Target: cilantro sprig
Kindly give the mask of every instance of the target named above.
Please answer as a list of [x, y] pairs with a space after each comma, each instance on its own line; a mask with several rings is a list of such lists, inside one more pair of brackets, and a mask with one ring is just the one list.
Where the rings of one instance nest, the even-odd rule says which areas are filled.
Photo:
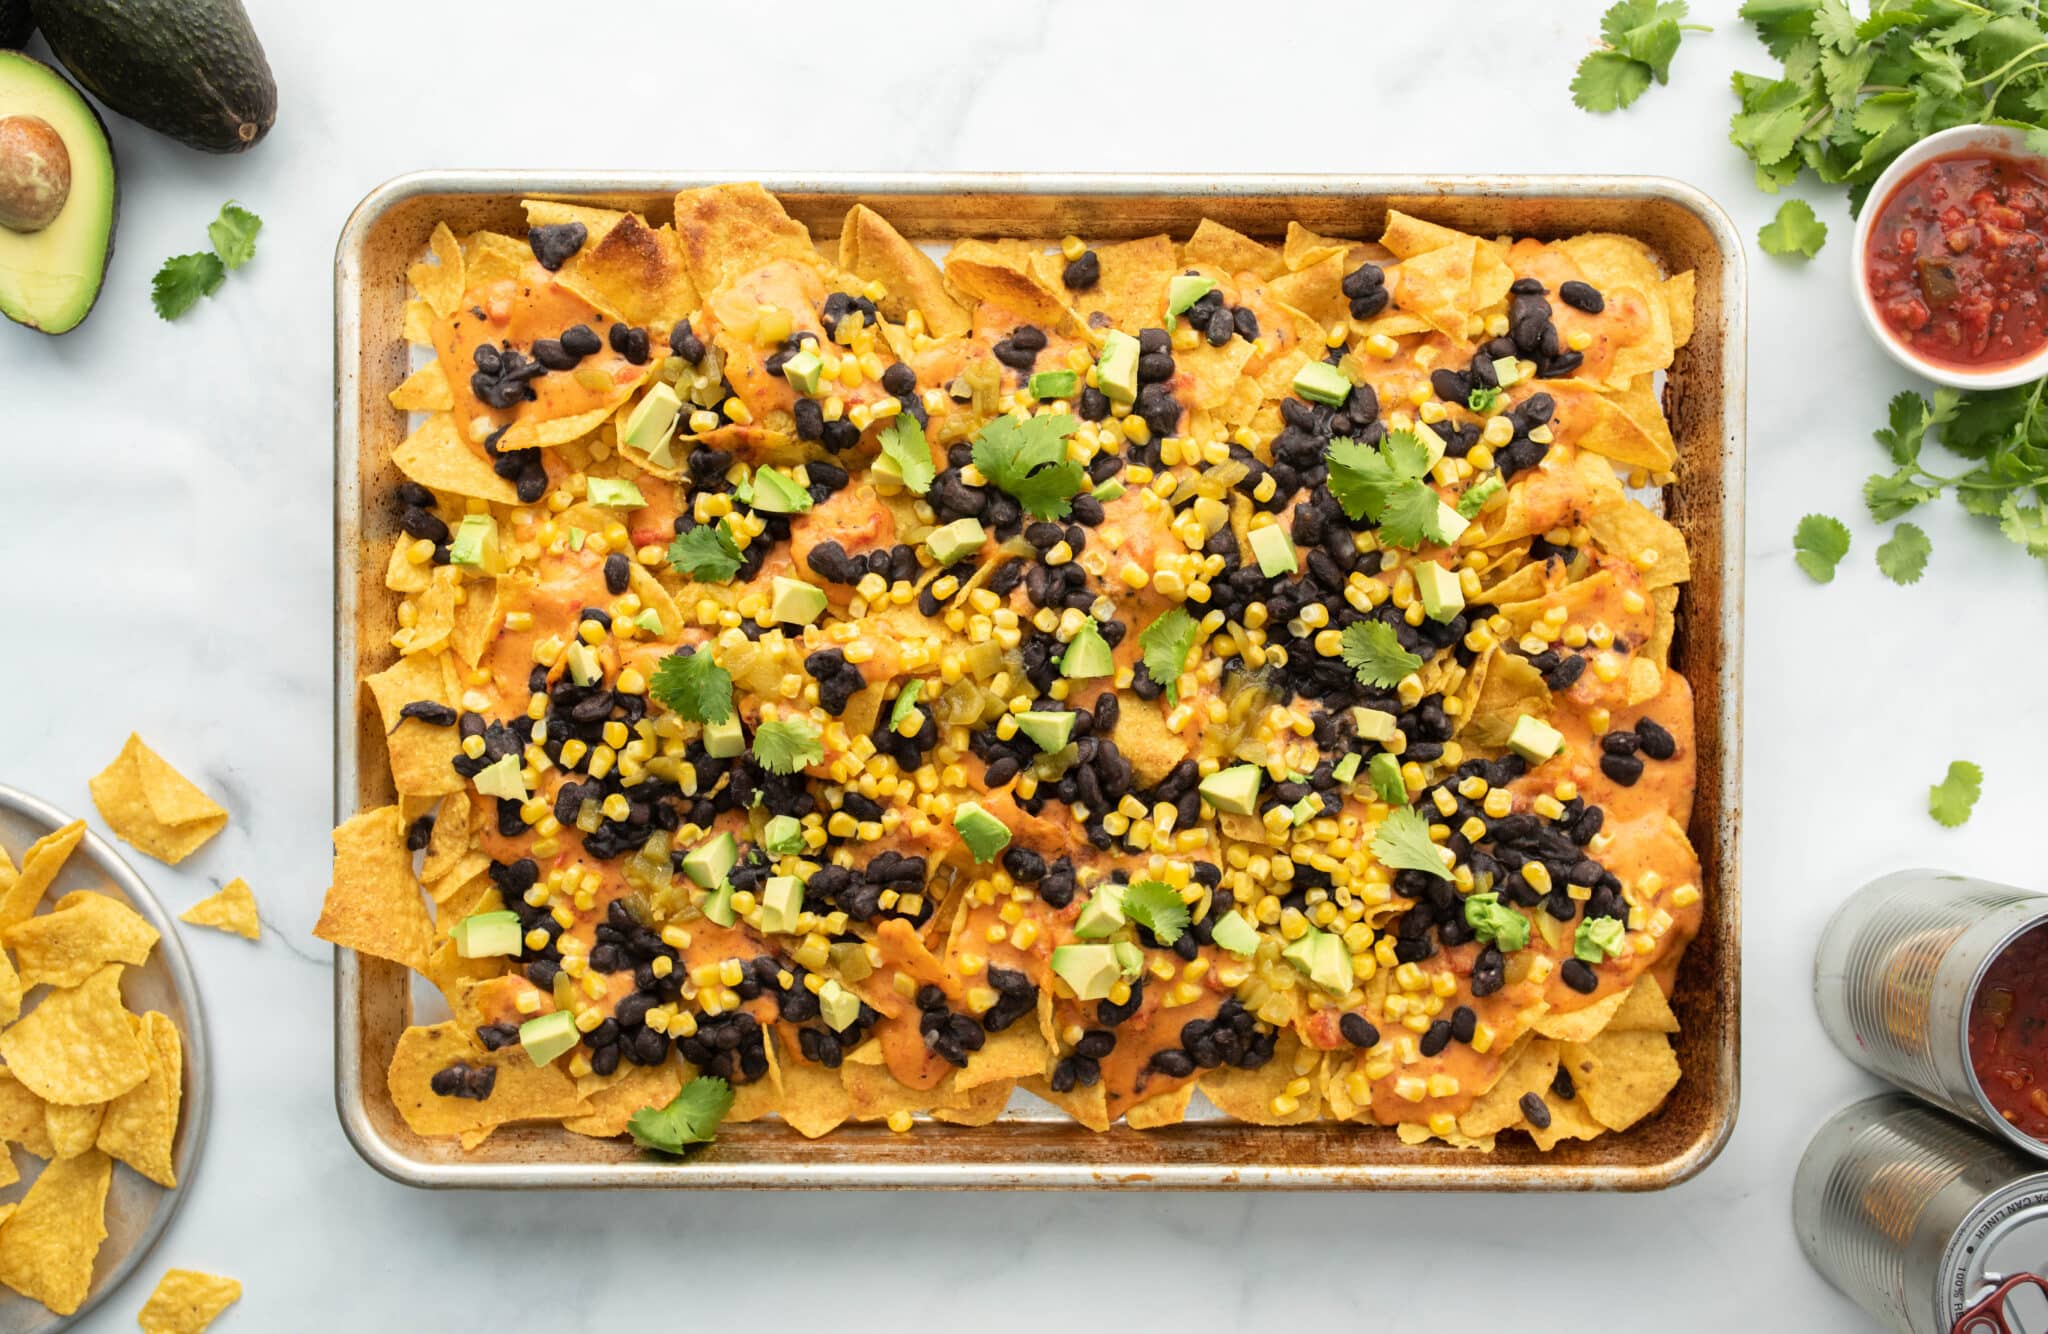
[[1983, 770], [1972, 762], [1958, 760], [1951, 763], [1942, 781], [1929, 788], [1929, 814], [1943, 827], [1955, 828], [1967, 822], [1982, 791]]
[[1327, 454], [1329, 491], [1350, 519], [1369, 519], [1379, 527], [1379, 539], [1384, 546], [1414, 550], [1425, 543], [1446, 544], [1451, 540], [1443, 527], [1441, 499], [1425, 479], [1430, 465], [1430, 452], [1413, 431], [1388, 431], [1376, 449], [1343, 436], [1332, 440]]
[[1080, 464], [1067, 457], [1065, 442], [1079, 426], [1078, 418], [1066, 413], [1050, 413], [1020, 420], [1009, 416], [998, 417], [986, 424], [973, 439], [972, 456], [975, 466], [991, 484], [1006, 492], [1036, 518], [1044, 520], [1064, 519], [1071, 510], [1071, 498], [1086, 486], [1087, 477]]
[[1148, 929], [1163, 946], [1173, 946], [1190, 922], [1189, 909], [1176, 890], [1161, 881], [1142, 880], [1129, 885], [1122, 897], [1122, 910], [1126, 918]]
[[1797, 527], [1794, 540], [1795, 560], [1801, 570], [1816, 582], [1825, 584], [1833, 580], [1836, 567], [1850, 549], [1851, 536], [1846, 526], [1833, 517], [1819, 514], [1808, 514], [1801, 519]]
[[190, 310], [202, 297], [209, 297], [222, 286], [226, 273], [246, 265], [254, 256], [256, 235], [263, 223], [256, 215], [230, 200], [207, 229], [211, 250], [175, 256], [165, 261], [152, 280], [152, 304], [161, 318], [172, 321]]
[[716, 663], [708, 650], [700, 648], [694, 652], [674, 652], [661, 659], [647, 685], [653, 699], [687, 721], [699, 723], [721, 723], [733, 717], [732, 677]]
[[1685, 32], [1710, 31], [1706, 27], [1682, 23], [1689, 9], [1684, 0], [1619, 0], [1604, 13], [1601, 24], [1602, 47], [1583, 58], [1570, 87], [1574, 103], [1587, 111], [1605, 113], [1629, 106], [1654, 82], [1668, 83], [1669, 68]]
[[1373, 855], [1387, 868], [1420, 871], [1448, 881], [1455, 879], [1451, 871], [1445, 866], [1440, 848], [1429, 836], [1427, 819], [1413, 806], [1405, 806], [1390, 811], [1380, 824], [1371, 844]]
[[744, 563], [744, 557], [722, 521], [716, 524], [700, 525], [674, 537], [667, 551], [667, 560], [674, 570], [698, 582], [714, 583], [730, 581]]
[[1142, 661], [1151, 680], [1164, 688], [1169, 708], [1179, 703], [1179, 676], [1184, 669], [1198, 629], [1197, 621], [1183, 608], [1175, 606], [1156, 619], [1139, 636], [1138, 642], [1142, 652]]
[[1340, 650], [1345, 663], [1352, 667], [1362, 683], [1382, 689], [1391, 688], [1424, 664], [1422, 658], [1402, 648], [1397, 632], [1383, 622], [1368, 620], [1354, 623], [1346, 628], [1340, 638]]
[[761, 723], [755, 730], [752, 749], [755, 759], [770, 772], [781, 775], [794, 774], [811, 764], [821, 762], [824, 756], [820, 734], [816, 727], [802, 720], [775, 720]]
[[725, 1079], [713, 1076], [697, 1076], [684, 1085], [670, 1102], [661, 1108], [646, 1107], [633, 1113], [626, 1128], [640, 1147], [674, 1155], [682, 1154], [690, 1145], [712, 1142], [719, 1125], [733, 1104], [734, 1094]]
[[929, 492], [936, 476], [929, 445], [921, 426], [915, 417], [906, 413], [900, 414], [878, 433], [881, 454], [894, 463], [905, 487], [914, 494], [923, 495]]
[[[1863, 496], [1873, 518], [1884, 523], [1950, 492], [1969, 513], [1995, 521], [2005, 537], [2037, 558], [2048, 559], [2048, 513], [2043, 504], [2048, 486], [2048, 380], [2002, 390], [1966, 392], [1940, 388], [1930, 400], [1908, 390], [1890, 400], [1887, 425], [1873, 434], [1892, 456], [1893, 472], [1873, 474], [1866, 482]], [[1923, 460], [1922, 450], [1931, 433], [1937, 433], [1942, 447], [1975, 465], [1953, 473], [1934, 472]], [[1925, 534], [1911, 540], [1925, 562]]]
[[1810, 259], [1823, 247], [1827, 234], [1826, 225], [1818, 220], [1810, 204], [1801, 199], [1788, 199], [1782, 202], [1772, 222], [1764, 225], [1759, 231], [1759, 244], [1766, 253], [1776, 256]]

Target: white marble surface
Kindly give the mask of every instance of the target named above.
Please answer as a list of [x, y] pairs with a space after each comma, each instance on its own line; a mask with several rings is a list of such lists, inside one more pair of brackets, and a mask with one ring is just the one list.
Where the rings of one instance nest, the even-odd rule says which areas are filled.
[[[1846, 207], [1835, 192], [1810, 192], [1834, 234], [1816, 263], [1797, 269], [1751, 251], [1745, 1097], [1733, 1143], [1697, 1181], [1656, 1197], [497, 1195], [417, 1193], [376, 1176], [347, 1147], [332, 1109], [329, 950], [308, 937], [328, 871], [331, 255], [343, 217], [381, 179], [419, 168], [533, 166], [751, 173], [813, 169], [1647, 172], [1687, 178], [1723, 202], [1748, 238], [1773, 210], [1726, 137], [1728, 72], [1766, 61], [1727, 3], [1697, 4], [1717, 32], [1685, 41], [1673, 77], [1624, 114], [1593, 118], [1568, 103], [1571, 68], [1596, 35], [1601, 0], [1548, 4], [1189, 3], [1148, 13], [1106, 3], [689, 5], [249, 0], [283, 89], [276, 131], [246, 158], [206, 158], [115, 119], [124, 210], [110, 283], [91, 322], [60, 341], [0, 325], [0, 664], [0, 778], [89, 814], [86, 780], [135, 728], [224, 799], [235, 819], [225, 835], [177, 870], [136, 860], [179, 909], [235, 874], [254, 885], [270, 929], [261, 945], [189, 930], [215, 1042], [215, 1118], [202, 1172], [155, 1261], [239, 1275], [247, 1295], [222, 1330], [502, 1328], [539, 1309], [587, 1328], [600, 1316], [648, 1320], [680, 1299], [689, 1324], [725, 1329], [778, 1312], [848, 1328], [1038, 1328], [1047, 1300], [1144, 1298], [1147, 1312], [1210, 1327], [1360, 1326], [1424, 1312], [1442, 1329], [1493, 1327], [1505, 1292], [1551, 1290], [1555, 1305], [1520, 1304], [1520, 1329], [1580, 1328], [1589, 1302], [1553, 1277], [1566, 1267], [1670, 1331], [1718, 1330], [1763, 1314], [1772, 1328], [1860, 1330], [1864, 1320], [1806, 1269], [1788, 1223], [1789, 1174], [1813, 1125], [1869, 1084], [1825, 1043], [1807, 1001], [1809, 952], [1830, 905], [1875, 872], [1925, 862], [2022, 882], [2035, 873], [2044, 570], [1944, 501], [1920, 519], [1935, 541], [1929, 577], [1907, 590], [1880, 578], [1858, 487], [1882, 456], [1868, 436], [1902, 377], [1858, 327], [1849, 297]], [[155, 319], [146, 292], [158, 259], [203, 245], [205, 222], [232, 195], [266, 218], [258, 259], [176, 326]], [[1843, 516], [1857, 544], [1832, 587], [1814, 587], [1791, 564], [1791, 529], [1809, 509]], [[1925, 788], [1958, 756], [1984, 764], [1988, 790], [1967, 833], [1942, 831], [1924, 815]], [[144, 1278], [84, 1323], [91, 1330], [131, 1329]]]

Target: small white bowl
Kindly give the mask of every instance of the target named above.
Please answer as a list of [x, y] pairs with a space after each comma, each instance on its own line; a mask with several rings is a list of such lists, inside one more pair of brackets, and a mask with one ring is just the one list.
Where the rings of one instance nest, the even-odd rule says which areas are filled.
[[1853, 233], [1852, 278], [1860, 312], [1874, 339], [1901, 365], [1937, 383], [1961, 389], [2001, 389], [2048, 377], [2048, 345], [2021, 361], [1981, 368], [1961, 367], [1925, 359], [1897, 338], [1880, 316], [1868, 286], [1866, 259], [1870, 234], [1883, 207], [1900, 182], [1932, 159], [1973, 151], [1987, 151], [2032, 163], [2043, 177], [2048, 179], [2048, 160], [2026, 148], [2022, 131], [1994, 125], [1966, 125], [1942, 131], [1920, 140], [1892, 162], [1872, 186]]

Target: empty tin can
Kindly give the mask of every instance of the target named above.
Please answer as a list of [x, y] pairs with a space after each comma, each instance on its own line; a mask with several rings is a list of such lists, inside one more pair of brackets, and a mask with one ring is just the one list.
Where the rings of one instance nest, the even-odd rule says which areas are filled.
[[1801, 1160], [1794, 1183], [1794, 1224], [1807, 1259], [1825, 1278], [1895, 1334], [2042, 1334], [2048, 1330], [2048, 1306], [2033, 1276], [2048, 1271], [2048, 1173], [2041, 1164], [1977, 1130], [1898, 1093], [1887, 1093], [1843, 1108], [1819, 1130]]
[[1848, 899], [1829, 922], [1815, 956], [1815, 1000], [1824, 1027], [1837, 1046], [1855, 1063], [1989, 1130], [2022, 1152], [2048, 1157], [2048, 1146], [2010, 1123], [1990, 1101], [1973, 1067], [1968, 1038], [1972, 1003], [1990, 966], [2006, 948], [2032, 928], [2048, 922], [2048, 895], [1928, 869], [1896, 872], [1867, 884]]

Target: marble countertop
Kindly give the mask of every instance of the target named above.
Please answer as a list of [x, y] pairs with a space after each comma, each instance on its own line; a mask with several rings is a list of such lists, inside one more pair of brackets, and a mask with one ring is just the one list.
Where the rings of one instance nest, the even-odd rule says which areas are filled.
[[[1887, 396], [1909, 383], [1859, 328], [1849, 293], [1848, 217], [1839, 192], [1808, 190], [1833, 236], [1816, 261], [1797, 268], [1754, 252], [1753, 234], [1774, 208], [1726, 137], [1729, 71], [1767, 61], [1725, 0], [1694, 5], [1715, 33], [1687, 38], [1668, 85], [1613, 117], [1575, 111], [1566, 85], [1597, 31], [1601, 2], [1374, 6], [1199, 0], [1156, 10], [1096, 3], [658, 6], [248, 0], [283, 89], [276, 131], [245, 158], [206, 158], [113, 118], [125, 212], [111, 276], [93, 319], [62, 340], [0, 325], [0, 447], [9, 457], [0, 530], [1, 778], [88, 815], [87, 781], [136, 729], [233, 811], [228, 831], [178, 869], [133, 859], [175, 911], [239, 874], [255, 887], [269, 930], [260, 945], [189, 930], [215, 1045], [214, 1126], [189, 1202], [147, 1271], [82, 1327], [124, 1330], [165, 1264], [228, 1272], [247, 1286], [224, 1330], [470, 1329], [544, 1312], [575, 1327], [654, 1314], [682, 1296], [690, 1324], [731, 1329], [776, 1298], [842, 1328], [1034, 1327], [1050, 1294], [1140, 1292], [1154, 1317], [1239, 1328], [1362, 1324], [1412, 1309], [1453, 1330], [1494, 1317], [1501, 1298], [1592, 1267], [1666, 1331], [1718, 1330], [1771, 1304], [1774, 1328], [1856, 1330], [1866, 1323], [1803, 1264], [1789, 1224], [1789, 1176], [1822, 1117], [1872, 1085], [1828, 1047], [1808, 1002], [1810, 951], [1830, 907], [1869, 876], [1926, 863], [2019, 882], [2033, 875], [2041, 705], [2015, 668], [2048, 646], [2043, 569], [1946, 500], [1919, 518], [1935, 544], [1928, 578], [1908, 589], [1882, 579], [1859, 496]], [[327, 878], [330, 817], [331, 285], [333, 242], [353, 203], [394, 173], [460, 165], [642, 169], [733, 174], [813, 170], [1461, 171], [1661, 173], [1691, 181], [1722, 202], [1751, 241], [1744, 1105], [1731, 1143], [1701, 1177], [1662, 1196], [434, 1194], [394, 1185], [364, 1166], [342, 1136], [333, 1107], [330, 951], [309, 936]], [[264, 216], [259, 257], [175, 326], [150, 312], [148, 279], [161, 257], [204, 247], [206, 221], [231, 196]], [[1791, 532], [1809, 510], [1846, 519], [1856, 544], [1832, 586], [1816, 587], [1792, 565]], [[1967, 832], [1941, 830], [1924, 814], [1925, 790], [1955, 757], [1983, 764], [1987, 791]], [[1555, 1306], [1521, 1308], [1524, 1329], [1577, 1325], [1563, 1290]], [[558, 61], [530, 95], [516, 91], [537, 48]]]

